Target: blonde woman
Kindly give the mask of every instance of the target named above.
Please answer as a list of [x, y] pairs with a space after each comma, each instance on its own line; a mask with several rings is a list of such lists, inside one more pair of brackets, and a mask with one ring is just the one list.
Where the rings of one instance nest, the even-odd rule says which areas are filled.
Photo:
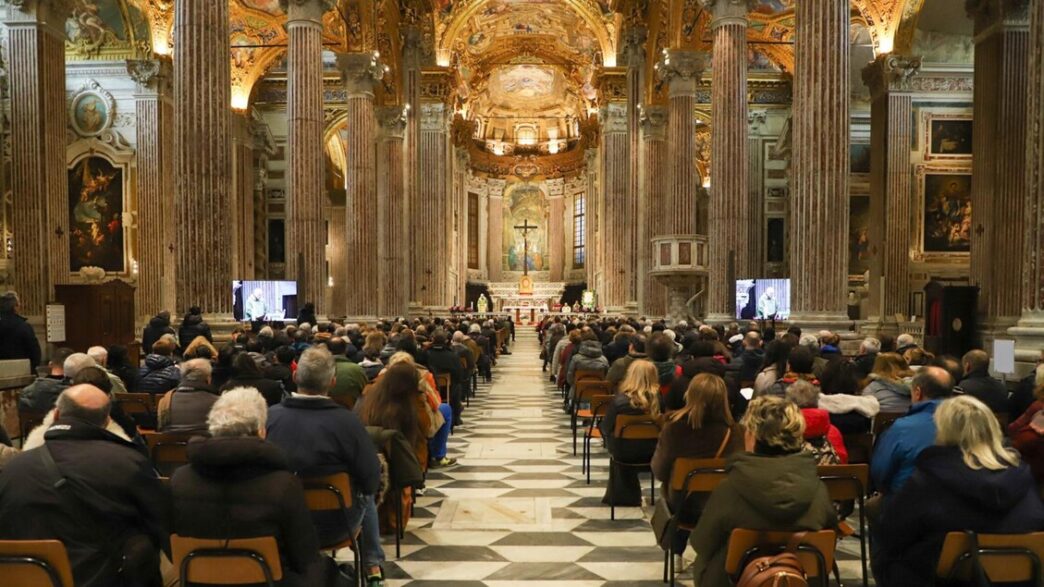
[[881, 353], [876, 356], [873, 369], [869, 376], [870, 382], [863, 390], [862, 395], [875, 397], [879, 403], [881, 413], [906, 412], [911, 407], [911, 388], [910, 383], [913, 373], [906, 361], [901, 355], [894, 353]]
[[935, 568], [946, 532], [968, 530], [983, 533], [1013, 534], [1044, 530], [1044, 509], [1037, 486], [1028, 467], [1020, 461], [1018, 453], [1004, 446], [1000, 427], [990, 408], [974, 397], [963, 395], [942, 402], [935, 412], [936, 444], [920, 452], [913, 477], [886, 504], [879, 524], [875, 529], [872, 556], [874, 575], [880, 585], [931, 585]]
[[[652, 362], [644, 359], [634, 361], [628, 368], [626, 376], [619, 386], [618, 392], [607, 408], [606, 414], [599, 425], [609, 450], [616, 460], [623, 462], [649, 462], [656, 447], [656, 441], [629, 441], [625, 443], [617, 442], [614, 436], [617, 415], [646, 415], [655, 420], [660, 421], [663, 407], [657, 368]], [[613, 473], [613, 487], [608, 487], [602, 502], [608, 504], [612, 498], [617, 506], [641, 506], [642, 492], [638, 477], [638, 469], [634, 467], [619, 467]]]
[[747, 452], [732, 456], [727, 463], [728, 477], [713, 491], [689, 540], [698, 555], [694, 567], [695, 583], [701, 587], [728, 587], [731, 583], [724, 566], [729, 536], [735, 528], [767, 529], [785, 531], [808, 530], [813, 531], [837, 526], [837, 515], [826, 488], [818, 477], [815, 460], [802, 452], [804, 444], [804, 420], [798, 407], [793, 403], [774, 396], [760, 396], [751, 401], [742, 422]]

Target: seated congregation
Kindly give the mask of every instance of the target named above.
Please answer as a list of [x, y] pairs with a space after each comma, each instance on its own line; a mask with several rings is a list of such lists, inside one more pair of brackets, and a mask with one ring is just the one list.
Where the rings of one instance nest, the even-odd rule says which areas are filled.
[[[374, 325], [310, 324], [234, 332], [229, 342], [218, 345], [199, 311], [193, 308], [176, 333], [166, 313], [156, 316], [142, 334], [145, 356], [141, 366], [131, 364], [125, 347], [93, 347], [85, 354], [59, 348], [48, 361], [45, 374], [22, 391], [17, 404], [23, 431], [20, 451], [5, 437], [0, 445], [0, 540], [58, 540], [66, 552], [77, 587], [169, 586], [192, 544], [235, 546], [237, 540], [272, 537], [279, 556], [266, 560], [273, 584], [290, 586], [385, 585], [383, 535], [395, 535], [397, 549], [415, 499], [423, 493], [426, 471], [457, 464], [447, 453], [448, 436], [461, 424], [479, 378], [490, 380], [498, 355], [508, 351], [511, 325], [495, 320], [434, 319], [382, 321]], [[336, 553], [350, 547], [355, 563], [336, 563]], [[188, 575], [193, 585], [208, 583], [206, 576]]]
[[[1012, 390], [989, 374], [990, 357], [976, 349], [959, 358], [931, 355], [908, 335], [863, 339], [857, 355], [844, 356], [837, 333], [803, 334], [796, 326], [781, 334], [755, 323], [718, 327], [631, 320], [571, 321], [550, 317], [539, 325], [544, 370], [561, 391], [562, 408], [571, 415], [575, 434], [583, 437], [583, 465], [590, 470], [591, 453], [602, 443], [610, 455], [604, 503], [615, 507], [653, 505], [652, 527], [664, 553], [664, 582], [685, 567], [687, 547], [693, 550], [692, 577], [698, 587], [807, 584], [768, 581], [784, 564], [767, 558], [744, 566], [744, 531], [757, 531], [752, 547], [777, 532], [775, 547], [802, 554], [790, 537], [821, 553], [823, 560], [805, 555], [801, 572], [826, 581], [831, 571], [841, 583], [833, 558], [836, 541], [849, 537], [859, 541], [864, 581], [889, 586], [950, 584], [949, 569], [972, 585], [987, 585], [968, 566], [955, 568], [951, 548], [958, 544], [979, 562], [978, 535], [1016, 535], [1002, 556], [991, 559], [1012, 574], [1035, 572], [1018, 546], [1040, 553], [1044, 539], [1044, 507], [1041, 500], [1044, 439], [1044, 354], [1035, 371]], [[640, 472], [649, 470], [662, 487], [643, 501]], [[823, 547], [822, 530], [830, 534]]]

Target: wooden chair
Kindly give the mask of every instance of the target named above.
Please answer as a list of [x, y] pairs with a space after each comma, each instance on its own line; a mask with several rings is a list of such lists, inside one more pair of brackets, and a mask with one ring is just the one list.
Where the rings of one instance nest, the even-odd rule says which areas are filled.
[[263, 584], [269, 587], [274, 587], [283, 576], [277, 542], [273, 536], [237, 539], [205, 539], [184, 537], [174, 534], [171, 538], [172, 560], [174, 567], [179, 569], [180, 584], [186, 586], [195, 583], [218, 585], [242, 585]]
[[441, 373], [439, 374], [434, 374], [437, 389], [442, 399], [443, 403], [449, 403], [451, 384], [451, 375], [448, 373]]
[[591, 464], [593, 449], [592, 444], [593, 440], [602, 438], [601, 429], [597, 426], [604, 416], [614, 396], [610, 395], [595, 395], [591, 400], [590, 417], [587, 429], [585, 433], [583, 444], [582, 463], [582, 472], [586, 472], [586, 479], [588, 486], [591, 482]]
[[35, 428], [42, 424], [44, 419], [49, 411], [43, 411], [27, 409], [20, 406], [18, 408], [19, 431], [21, 442], [23, 446], [30, 432]]
[[[711, 459], [679, 458], [673, 463], [669, 485], [672, 494], [681, 494], [685, 496], [679, 507], [685, 503], [691, 495], [698, 494], [708, 495], [726, 478], [725, 459]], [[668, 582], [673, 587], [675, 583], [674, 552], [674, 535], [678, 529], [692, 531], [695, 525], [681, 523], [678, 519], [679, 511], [673, 511], [666, 530], [667, 535], [668, 547], [665, 552], [664, 567], [664, 582]]]
[[196, 434], [180, 432], [170, 432], [164, 433], [148, 431], [144, 431], [142, 435], [148, 447], [152, 462], [162, 477], [170, 477], [177, 468], [188, 463], [187, 452], [188, 441]]
[[868, 585], [868, 567], [867, 536], [868, 530], [865, 512], [865, 497], [868, 493], [869, 481], [869, 464], [848, 464], [846, 465], [818, 465], [818, 475], [826, 486], [830, 497], [832, 501], [842, 501], [855, 500], [859, 507], [859, 533], [862, 577], [863, 585]]
[[979, 534], [967, 532], [950, 532], [946, 536], [936, 569], [936, 576], [948, 580], [975, 580], [977, 565], [992, 583], [1026, 582], [1032, 581], [1034, 585], [1041, 585], [1043, 580], [1041, 561], [1044, 557], [1044, 532], [1025, 534]]
[[874, 436], [870, 433], [860, 433], [858, 434], [849, 434], [843, 436], [844, 445], [848, 451], [849, 459], [849, 464], [869, 464], [872, 457], [873, 449], [873, 442]]
[[[775, 531], [762, 531], [743, 529], [734, 529], [730, 536], [724, 569], [735, 581], [749, 562], [755, 557], [777, 554], [783, 551], [794, 533]], [[799, 545], [797, 556], [809, 578], [818, 578], [821, 585], [827, 587], [829, 583], [829, 573], [834, 563], [836, 533], [832, 530], [822, 530], [817, 532], [808, 532]]]
[[576, 383], [576, 389], [571, 409], [571, 425], [573, 437], [573, 455], [576, 456], [578, 429], [578, 422], [582, 420], [585, 421], [593, 417], [590, 408], [581, 409], [580, 406], [585, 403], [589, 404], [595, 395], [610, 395], [611, 393], [608, 382], [599, 380], [585, 379]]
[[[350, 477], [347, 473], [339, 473], [330, 476], [302, 478], [306, 504], [311, 512], [339, 511], [343, 513], [345, 528], [349, 528], [348, 510], [352, 505], [352, 493]], [[344, 548], [352, 548], [356, 574], [360, 586], [364, 575], [362, 567], [361, 552], [359, 545], [359, 539], [361, 532], [361, 525], [351, 536], [332, 544], [320, 544], [320, 550], [329, 550], [335, 555], [337, 550]]]
[[873, 418], [872, 427], [872, 431], [875, 441], [889, 428], [893, 425], [896, 420], [906, 415], [906, 412], [880, 412]]
[[42, 587], [46, 585], [53, 587], [74, 587], [71, 565], [64, 545], [58, 540], [1, 540], [0, 545], [0, 576], [5, 587]]
[[[616, 442], [626, 442], [658, 440], [660, 432], [660, 424], [648, 415], [617, 415], [614, 427], [614, 438]], [[616, 460], [610, 450], [609, 473], [608, 483], [611, 512], [611, 520], [615, 520], [615, 499], [613, 492], [614, 471], [618, 467], [628, 467], [646, 469], [651, 469], [651, 461], [641, 462], [625, 462]], [[651, 501], [655, 504], [655, 478], [651, 475]]]
[[580, 381], [589, 379], [596, 380], [603, 380], [605, 377], [605, 373], [603, 370], [593, 369], [595, 370], [587, 369], [577, 369], [574, 374], [574, 386]]

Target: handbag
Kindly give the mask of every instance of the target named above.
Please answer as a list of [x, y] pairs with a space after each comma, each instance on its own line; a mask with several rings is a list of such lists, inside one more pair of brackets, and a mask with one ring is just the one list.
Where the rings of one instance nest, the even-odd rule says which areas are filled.
[[777, 555], [757, 557], [746, 564], [735, 587], [808, 587], [807, 577], [800, 561], [797, 556], [797, 550], [806, 533], [800, 532], [794, 534], [787, 543], [785, 551]]

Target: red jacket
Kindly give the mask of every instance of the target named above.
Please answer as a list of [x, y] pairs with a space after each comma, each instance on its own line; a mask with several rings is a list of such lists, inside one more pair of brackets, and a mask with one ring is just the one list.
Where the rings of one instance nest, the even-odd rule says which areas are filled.
[[825, 436], [833, 446], [842, 464], [848, 464], [848, 454], [844, 444], [843, 437], [839, 430], [830, 423], [829, 413], [825, 410], [816, 408], [802, 408], [802, 413], [806, 423], [806, 427], [804, 435], [805, 439], [812, 439]]

